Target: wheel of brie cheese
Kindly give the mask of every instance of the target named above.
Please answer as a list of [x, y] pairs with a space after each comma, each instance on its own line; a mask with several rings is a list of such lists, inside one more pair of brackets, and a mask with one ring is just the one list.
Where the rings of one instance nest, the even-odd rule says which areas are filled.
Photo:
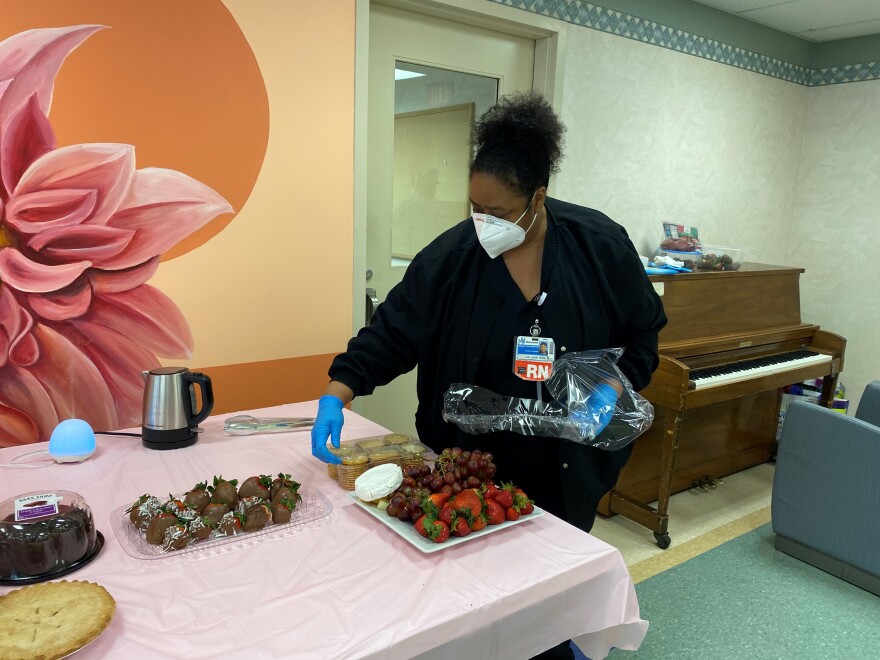
[[379, 465], [366, 471], [355, 480], [355, 494], [362, 500], [366, 502], [374, 502], [393, 493], [403, 482], [403, 475], [400, 466], [392, 463]]

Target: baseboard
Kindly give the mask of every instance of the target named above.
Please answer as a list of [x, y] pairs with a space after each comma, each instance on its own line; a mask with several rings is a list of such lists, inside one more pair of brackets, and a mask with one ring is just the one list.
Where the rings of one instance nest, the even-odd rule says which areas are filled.
[[789, 538], [776, 534], [775, 541], [776, 549], [876, 595], [880, 596], [880, 576], [871, 574], [802, 544]]

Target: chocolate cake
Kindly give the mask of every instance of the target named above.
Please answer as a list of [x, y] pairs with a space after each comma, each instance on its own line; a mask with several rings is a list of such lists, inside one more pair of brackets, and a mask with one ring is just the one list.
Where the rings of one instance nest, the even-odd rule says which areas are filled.
[[53, 495], [58, 498], [56, 506], [40, 506], [43, 501], [38, 499], [31, 504], [30, 516], [16, 521], [15, 502], [30, 496], [25, 495], [10, 499], [0, 504], [0, 580], [14, 580], [46, 576], [69, 568], [94, 551], [97, 541], [95, 528], [91, 512], [81, 496], [67, 491], [56, 491]]

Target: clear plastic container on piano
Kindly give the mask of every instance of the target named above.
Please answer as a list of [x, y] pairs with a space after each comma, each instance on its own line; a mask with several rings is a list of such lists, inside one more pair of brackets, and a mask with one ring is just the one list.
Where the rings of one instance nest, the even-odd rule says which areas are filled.
[[658, 254], [661, 256], [667, 256], [683, 262], [685, 268], [696, 270], [698, 264], [702, 256], [701, 251], [691, 251], [687, 252], [668, 250], [659, 247]]
[[697, 266], [700, 270], [721, 271], [735, 271], [739, 270], [742, 264], [742, 250], [738, 248], [708, 245], [702, 245], [702, 254], [698, 262]]

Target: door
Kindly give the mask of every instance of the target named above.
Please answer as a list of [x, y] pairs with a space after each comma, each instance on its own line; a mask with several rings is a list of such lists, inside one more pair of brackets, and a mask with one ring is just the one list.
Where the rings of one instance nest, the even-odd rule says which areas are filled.
[[[366, 223], [366, 279], [364, 286], [381, 304], [390, 289], [400, 281], [413, 254], [442, 232], [468, 216], [467, 177], [470, 153], [469, 141], [471, 122], [493, 105], [499, 95], [532, 89], [536, 40], [371, 3], [369, 15], [369, 40]], [[394, 431], [415, 435], [416, 377], [415, 369], [366, 397], [357, 398], [351, 406], [356, 412]]]

